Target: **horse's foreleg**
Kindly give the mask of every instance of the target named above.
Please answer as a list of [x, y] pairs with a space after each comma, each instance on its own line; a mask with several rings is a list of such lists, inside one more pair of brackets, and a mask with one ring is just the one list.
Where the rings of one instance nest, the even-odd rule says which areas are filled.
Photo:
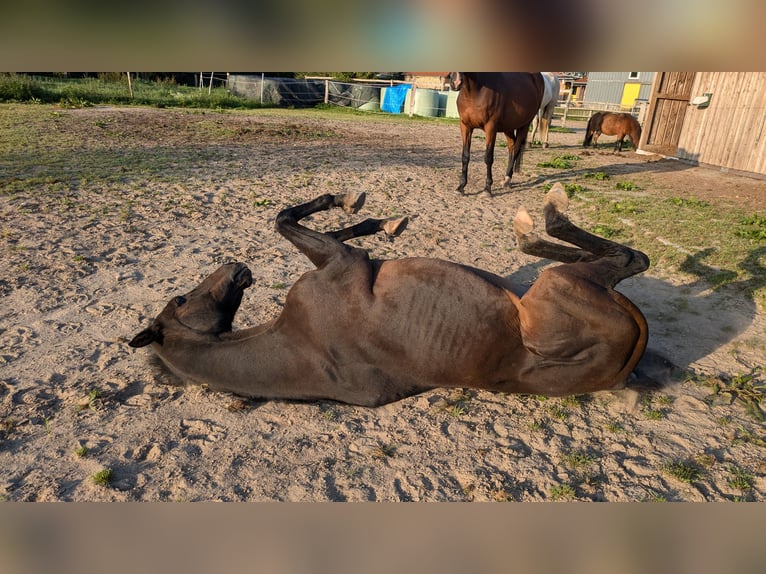
[[324, 233], [342, 242], [354, 238], [373, 235], [381, 231], [385, 232], [389, 237], [395, 237], [402, 233], [408, 224], [408, 217], [403, 217], [399, 218], [377, 219], [367, 219], [355, 225], [335, 231]]
[[616, 143], [615, 148], [615, 152], [621, 152], [622, 150], [623, 141], [625, 136], [624, 135], [620, 137]]
[[364, 202], [365, 194], [348, 193], [341, 195], [334, 195], [326, 194], [308, 202], [282, 210], [277, 216], [275, 225], [278, 232], [292, 243], [318, 267], [322, 266], [333, 256], [346, 253], [350, 249], [332, 235], [312, 230], [298, 223], [300, 219], [317, 212], [327, 210], [333, 207], [340, 207], [350, 213], [356, 212]]
[[469, 128], [466, 124], [460, 123], [462, 143], [462, 153], [461, 157], [462, 167], [460, 182], [457, 190], [462, 193], [467, 183], [468, 166], [470, 158], [471, 142], [473, 128]]
[[485, 126], [486, 143], [485, 154], [486, 178], [484, 191], [490, 194], [492, 193], [492, 187], [493, 181], [492, 172], [492, 168], [494, 161], [494, 153], [497, 131], [491, 126]]

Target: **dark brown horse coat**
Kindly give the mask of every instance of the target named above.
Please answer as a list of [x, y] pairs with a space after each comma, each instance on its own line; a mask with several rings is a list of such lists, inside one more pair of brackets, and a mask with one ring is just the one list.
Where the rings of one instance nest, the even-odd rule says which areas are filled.
[[460, 91], [457, 101], [462, 141], [462, 170], [458, 190], [463, 192], [467, 182], [467, 174], [473, 130], [477, 128], [484, 131], [486, 136], [485, 163], [487, 172], [486, 176], [485, 191], [491, 193], [493, 180], [492, 173], [496, 136], [498, 132], [504, 133], [507, 140], [509, 157], [504, 186], [509, 186], [515, 168], [519, 169], [530, 126], [539, 110], [545, 89], [545, 83], [541, 73], [523, 73], [519, 72], [487, 73], [453, 72], [449, 74], [450, 88]]
[[539, 238], [526, 211], [521, 210], [515, 220], [516, 236], [523, 251], [565, 262], [543, 272], [528, 292], [520, 297], [506, 280], [489, 272], [441, 260], [418, 258], [372, 261], [364, 250], [345, 245], [342, 241], [387, 229], [394, 235], [404, 227], [400, 220], [391, 230], [386, 221], [370, 220], [338, 231], [321, 233], [298, 224], [299, 219], [320, 210], [359, 204], [347, 197], [326, 195], [279, 213], [276, 228], [318, 267], [302, 276], [288, 293], [282, 314], [268, 324], [232, 332], [232, 321], [253, 275], [242, 263], [225, 264], [188, 294], [173, 298], [155, 320], [129, 342], [132, 347], [150, 346], [178, 376], [216, 389], [250, 397], [315, 400], [328, 399], [368, 406], [381, 405], [434, 387], [465, 387], [513, 393], [556, 395], [620, 388], [643, 354], [647, 341], [647, 323], [638, 308], [612, 288], [622, 279], [647, 269], [648, 261], [644, 254], [576, 228], [563, 214], [567, 200], [559, 183], [547, 196], [545, 211], [547, 232], [572, 245], [564, 245]]

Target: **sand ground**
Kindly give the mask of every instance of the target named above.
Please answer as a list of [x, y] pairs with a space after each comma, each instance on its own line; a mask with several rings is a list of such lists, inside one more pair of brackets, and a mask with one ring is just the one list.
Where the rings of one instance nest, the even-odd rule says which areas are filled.
[[[469, 264], [529, 285], [548, 264], [517, 251], [509, 222], [523, 204], [539, 222], [544, 182], [564, 174], [535, 167], [540, 158], [557, 153], [581, 154], [578, 167], [639, 176], [646, 189], [679, 196], [738, 202], [750, 209], [763, 210], [765, 182], [634, 153], [582, 152], [582, 132], [552, 133], [550, 150], [532, 149], [512, 189], [492, 197], [483, 192], [483, 140], [475, 140], [466, 197], [455, 192], [461, 164], [458, 125], [375, 116], [363, 119], [295, 110], [220, 113], [136, 108], [43, 109], [9, 105], [0, 107], [0, 118], [8, 125], [27, 122], [29, 142], [0, 160], [2, 232], [0, 252], [0, 497], [13, 501], [537, 501], [563, 499], [590, 501], [709, 501], [766, 499], [765, 431], [738, 401], [709, 400], [710, 388], [683, 377], [656, 393], [626, 391], [563, 399], [438, 389], [376, 409], [325, 402], [250, 401], [198, 387], [176, 387], [173, 377], [157, 367], [147, 349], [132, 350], [125, 342], [150, 322], [172, 295], [188, 291], [224, 261], [241, 260], [254, 271], [254, 285], [246, 293], [234, 328], [256, 325], [278, 315], [290, 285], [312, 265], [273, 229], [278, 210], [326, 192], [366, 191], [364, 212], [352, 217], [338, 210], [314, 216], [310, 224], [322, 230], [344, 226], [366, 216], [410, 215], [408, 230], [393, 241], [377, 236], [354, 241], [376, 257], [427, 256]], [[764, 364], [765, 316], [743, 292], [714, 290], [699, 280], [655, 268], [619, 286], [648, 316], [651, 346], [687, 373], [732, 377]], [[668, 468], [681, 463], [694, 471], [689, 483], [672, 475]], [[502, 181], [505, 149], [498, 147], [494, 181]], [[109, 484], [99, 485], [92, 478], [110, 468]], [[573, 200], [572, 220], [580, 221], [585, 209]]]

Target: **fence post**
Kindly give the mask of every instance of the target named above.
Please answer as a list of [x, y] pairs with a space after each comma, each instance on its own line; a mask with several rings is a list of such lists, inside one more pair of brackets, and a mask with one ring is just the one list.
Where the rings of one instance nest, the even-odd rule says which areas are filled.
[[325, 79], [325, 84], [324, 103], [328, 105], [329, 99], [329, 79]]
[[413, 81], [411, 89], [411, 96], [409, 110], [409, 117], [412, 117], [414, 112], [415, 99], [416, 91], [417, 87], [415, 81]]
[[569, 101], [567, 100], [564, 105], [563, 109], [562, 126], [562, 127], [566, 127], [568, 111], [569, 107]]

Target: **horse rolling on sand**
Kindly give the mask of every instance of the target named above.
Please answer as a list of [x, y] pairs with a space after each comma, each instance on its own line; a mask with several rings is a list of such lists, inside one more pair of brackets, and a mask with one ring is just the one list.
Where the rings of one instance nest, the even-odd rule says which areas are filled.
[[383, 232], [395, 237], [406, 225], [406, 219], [369, 219], [350, 227], [323, 233], [304, 227], [299, 221], [310, 214], [338, 207], [354, 213], [361, 205], [364, 195], [325, 195], [278, 213], [275, 228], [317, 267], [301, 276], [288, 293], [281, 315], [263, 325], [232, 331], [232, 322], [253, 275], [243, 263], [226, 263], [190, 292], [172, 298], [153, 322], [129, 341], [132, 347], [150, 346], [173, 372], [189, 382], [207, 385], [212, 390], [265, 399], [330, 400], [375, 407], [440, 386], [556, 396], [622, 388], [645, 351], [648, 334], [647, 321], [636, 306], [613, 288], [623, 279], [645, 271], [650, 263], [644, 253], [591, 234], [572, 224], [564, 213], [569, 201], [558, 183], [544, 198], [545, 231], [567, 245], [539, 237], [527, 212], [522, 207], [514, 219], [515, 236], [523, 252], [563, 263], [544, 270], [526, 294], [497, 274], [455, 263], [430, 258], [371, 259], [365, 250], [345, 245], [344, 240]]
[[536, 141], [538, 129], [540, 129], [540, 140], [543, 148], [548, 148], [548, 135], [555, 107], [558, 102], [560, 94], [560, 82], [558, 76], [549, 72], [542, 72], [541, 74], [545, 83], [544, 91], [539, 109], [532, 122], [532, 134], [530, 140], [530, 145]]
[[520, 169], [523, 152], [531, 123], [539, 110], [545, 87], [543, 76], [539, 73], [488, 73], [450, 72], [448, 77], [450, 88], [459, 92], [456, 103], [460, 120], [462, 143], [462, 169], [458, 191], [463, 192], [466, 186], [472, 134], [475, 128], [483, 129], [486, 137], [485, 159], [486, 171], [485, 191], [492, 194], [494, 150], [497, 132], [505, 133], [508, 146], [508, 165], [503, 186], [509, 186], [514, 170]]

